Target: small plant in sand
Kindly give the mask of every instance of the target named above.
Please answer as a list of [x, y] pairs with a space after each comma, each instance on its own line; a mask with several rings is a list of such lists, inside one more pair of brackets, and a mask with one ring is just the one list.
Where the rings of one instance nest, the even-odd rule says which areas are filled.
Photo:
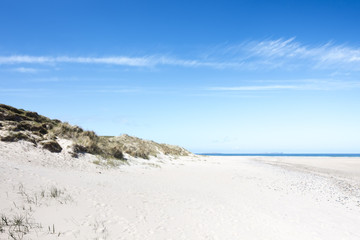
[[25, 213], [13, 215], [14, 216], [9, 217], [4, 214], [1, 215], [0, 228], [0, 233], [2, 233], [7, 234], [9, 239], [18, 240], [23, 239], [25, 235], [29, 233], [31, 229], [37, 229], [41, 228], [41, 225], [33, 221], [27, 212], [25, 212]]
[[24, 187], [23, 184], [20, 184], [18, 188], [18, 193], [24, 197], [26, 202], [29, 204], [33, 204], [37, 206], [41, 205], [40, 204], [40, 198], [37, 193], [31, 194], [29, 194], [26, 192]]
[[126, 162], [118, 159], [110, 158], [110, 159], [99, 160], [95, 160], [94, 159], [93, 164], [99, 165], [98, 166], [114, 168], [126, 164]]
[[69, 202], [73, 201], [71, 195], [67, 194], [65, 194], [66, 189], [62, 190], [56, 186], [52, 186], [50, 189], [48, 194], [44, 193], [44, 195], [50, 197], [52, 199], [56, 199], [59, 203], [64, 204], [68, 203]]
[[97, 165], [101, 165], [101, 161], [99, 160], [94, 160], [93, 163]]
[[60, 197], [61, 193], [62, 194], [64, 193], [59, 189], [57, 187], [53, 186], [52, 188], [51, 186], [50, 193], [50, 197], [55, 198]]
[[2, 214], [1, 213], [0, 226], [0, 233], [1, 233], [5, 232], [5, 228], [7, 225], [8, 227], [10, 222], [6, 215]]
[[111, 160], [109, 160], [105, 163], [107, 163], [107, 166], [114, 167], [118, 166], [120, 165], [116, 163], [118, 162]]
[[61, 234], [60, 232], [56, 233], [55, 229], [55, 225], [53, 224], [52, 226], [48, 226], [48, 233], [54, 235], [56, 234], [58, 238]]
[[99, 239], [107, 239], [108, 235], [108, 231], [105, 225], [104, 221], [100, 221], [96, 220], [95, 221], [93, 225], [93, 229], [94, 233], [98, 236], [94, 239], [98, 240]]
[[59, 203], [64, 204], [65, 204], [72, 201], [72, 197], [68, 194], [65, 194], [66, 190], [65, 189], [61, 190], [61, 189], [55, 186], [51, 186], [50, 189], [43, 189], [39, 192], [32, 193], [28, 193], [24, 187], [21, 183], [18, 188], [19, 189], [18, 193], [23, 197], [26, 203], [30, 204], [29, 210], [32, 210], [31, 205], [40, 206], [45, 202], [51, 199], [56, 199]]
[[150, 163], [152, 162], [146, 164], [150, 167], [156, 168], [160, 168], [162, 167], [158, 164], [154, 163]]

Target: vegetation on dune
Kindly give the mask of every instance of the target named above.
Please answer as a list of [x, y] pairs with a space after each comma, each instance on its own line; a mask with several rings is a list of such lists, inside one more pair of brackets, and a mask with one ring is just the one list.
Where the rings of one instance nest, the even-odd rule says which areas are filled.
[[78, 126], [73, 126], [68, 123], [42, 116], [34, 112], [27, 111], [2, 104], [0, 104], [0, 129], [8, 134], [4, 136], [0, 136], [1, 141], [13, 142], [23, 140], [31, 142], [36, 145], [40, 145], [44, 148], [52, 152], [61, 152], [62, 148], [57, 141], [58, 138], [68, 139], [73, 141], [72, 152], [72, 156], [77, 157], [83, 153], [87, 153], [99, 155], [105, 158], [110, 158], [124, 160], [124, 153], [134, 157], [139, 157], [144, 159], [148, 159], [152, 156], [156, 156], [161, 153], [167, 155], [182, 156], [186, 156], [191, 153], [181, 147], [158, 143], [126, 135], [115, 137], [98, 136], [92, 131], [86, 131]]
[[57, 141], [53, 140], [43, 140], [45, 141], [41, 141], [40, 143], [43, 147], [45, 149], [49, 150], [50, 152], [54, 152], [58, 153], [62, 151], [62, 148]]
[[139, 157], [147, 159], [151, 156], [157, 156], [159, 152], [167, 155], [182, 156], [186, 156], [190, 154], [188, 151], [183, 148], [176, 146], [165, 144], [160, 144], [153, 141], [145, 140], [135, 137], [134, 137], [125, 134], [118, 137], [109, 137], [108, 140], [128, 154], [135, 157]]

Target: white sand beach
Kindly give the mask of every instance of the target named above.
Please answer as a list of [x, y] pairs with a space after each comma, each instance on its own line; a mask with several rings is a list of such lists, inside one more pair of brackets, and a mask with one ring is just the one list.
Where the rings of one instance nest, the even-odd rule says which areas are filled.
[[[308, 239], [360, 239], [360, 158], [300, 157], [189, 157], [177, 158], [161, 157], [157, 159], [143, 160], [129, 159], [130, 164], [112, 168], [101, 167], [91, 162], [97, 157], [86, 154], [76, 159], [65, 153], [54, 153], [34, 147], [31, 143], [22, 141], [14, 143], [0, 142], [0, 213], [2, 217], [2, 228], [0, 239], [12, 239], [9, 233], [16, 234], [23, 239], [172, 239], [246, 239]], [[29, 232], [24, 235], [6, 226], [3, 217], [8, 221], [23, 216], [29, 227]], [[66, 141], [59, 142], [66, 149]]]

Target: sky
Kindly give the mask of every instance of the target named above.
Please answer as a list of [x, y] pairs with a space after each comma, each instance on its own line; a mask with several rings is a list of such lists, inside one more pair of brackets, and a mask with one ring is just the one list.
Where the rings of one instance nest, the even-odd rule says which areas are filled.
[[318, 1], [314, 0], [292, 1], [249, 0], [227, 1], [141, 1], [137, 0], [113, 1], [54, 1], [2, 0], [0, 4], [0, 103], [32, 111], [95, 131], [99, 135], [116, 135], [127, 134], [159, 142], [179, 145], [197, 153], [267, 153], [271, 152], [300, 153], [360, 153], [360, 1], [339, 0]]

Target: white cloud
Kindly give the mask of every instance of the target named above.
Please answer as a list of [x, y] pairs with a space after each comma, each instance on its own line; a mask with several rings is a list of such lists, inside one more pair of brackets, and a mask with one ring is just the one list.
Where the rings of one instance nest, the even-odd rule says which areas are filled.
[[266, 86], [245, 86], [227, 87], [216, 87], [208, 88], [208, 90], [217, 91], [263, 91], [270, 90], [289, 89], [299, 89], [299, 86], [283, 85], [268, 85]]
[[141, 89], [137, 88], [119, 88], [113, 87], [115, 88], [107, 88], [89, 89], [84, 89], [77, 92], [82, 93], [98, 93], [102, 94], [119, 93], [136, 93], [145, 92]]
[[90, 64], [104, 64], [125, 66], [138, 67], [153, 67], [159, 65], [164, 65], [186, 67], [206, 67], [219, 69], [230, 68], [239, 68], [244, 63], [238, 62], [215, 62], [196, 60], [190, 60], [173, 58], [165, 56], [154, 56], [132, 57], [121, 56], [105, 57], [71, 57], [65, 56], [57, 57], [35, 56], [27, 56], [25, 55], [21, 56], [17, 55], [15, 56], [0, 56], [0, 64], [44, 64], [67, 63]]
[[354, 81], [327, 80], [321, 79], [318, 80], [314, 79], [309, 80], [293, 80], [294, 84], [282, 85], [266, 85], [246, 86], [218, 87], [212, 87], [205, 89], [208, 91], [261, 91], [282, 90], [316, 90], [323, 91], [330, 90], [351, 89], [360, 88], [360, 82]]
[[316, 68], [321, 68], [350, 69], [358, 71], [360, 70], [360, 48], [353, 48], [343, 45], [336, 45], [328, 43], [317, 46], [308, 46], [295, 41], [295, 38], [286, 39], [269, 40], [258, 42], [252, 42], [243, 46], [244, 50], [249, 52], [249, 56], [264, 60], [265, 59], [274, 61], [278, 60], [282, 61], [284, 65], [291, 63], [296, 64], [300, 66], [309, 65]]
[[20, 67], [18, 68], [10, 69], [13, 71], [23, 73], [36, 73], [40, 71], [39, 69], [31, 68]]
[[308, 50], [304, 47], [302, 47], [299, 43], [295, 42], [294, 43], [294, 38], [289, 38], [291, 39], [284, 40], [280, 39], [276, 40], [256, 42], [253, 42], [244, 47], [246, 48], [245, 49], [251, 52], [252, 54], [261, 56], [270, 57], [302, 57], [307, 55], [308, 54]]
[[65, 56], [57, 57], [35, 56], [20, 56], [17, 55], [13, 56], [0, 56], [0, 64], [22, 64], [26, 63], [35, 64], [40, 64], [63, 63], [84, 63], [107, 64], [119, 65], [134, 66], [147, 66], [152, 65], [152, 61], [147, 57], [137, 58], [125, 57], [119, 56], [121, 57], [103, 57], [99, 58], [83, 57], [71, 57]]
[[0, 88], [0, 92], [5, 93], [21, 93], [30, 92], [39, 91], [43, 91], [43, 89], [36, 89], [20, 88]]
[[0, 64], [11, 64], [28, 63], [32, 63], [36, 64], [37, 63], [48, 63], [53, 61], [53, 58], [49, 57], [44, 57], [26, 56], [20, 56], [14, 55], [16, 56], [0, 56]]
[[360, 71], [360, 48], [353, 47], [342, 45], [336, 45], [331, 43], [327, 43], [316, 46], [306, 45], [295, 40], [294, 37], [289, 39], [282, 39], [258, 41], [245, 42], [238, 45], [217, 47], [207, 54], [202, 54], [203, 57], [194, 57], [191, 59], [184, 59], [177, 57], [172, 57], [165, 55], [148, 55], [136, 57], [122, 56], [97, 57], [45, 56], [30, 56], [26, 55], [0, 56], [0, 64], [50, 64], [65, 63], [88, 64], [103, 64], [136, 67], [172, 66], [185, 67], [204, 67], [216, 69], [241, 69], [245, 70], [268, 69], [285, 69], [289, 70], [298, 68], [313, 69], [330, 69], [333, 71], [341, 70], [352, 71]]

